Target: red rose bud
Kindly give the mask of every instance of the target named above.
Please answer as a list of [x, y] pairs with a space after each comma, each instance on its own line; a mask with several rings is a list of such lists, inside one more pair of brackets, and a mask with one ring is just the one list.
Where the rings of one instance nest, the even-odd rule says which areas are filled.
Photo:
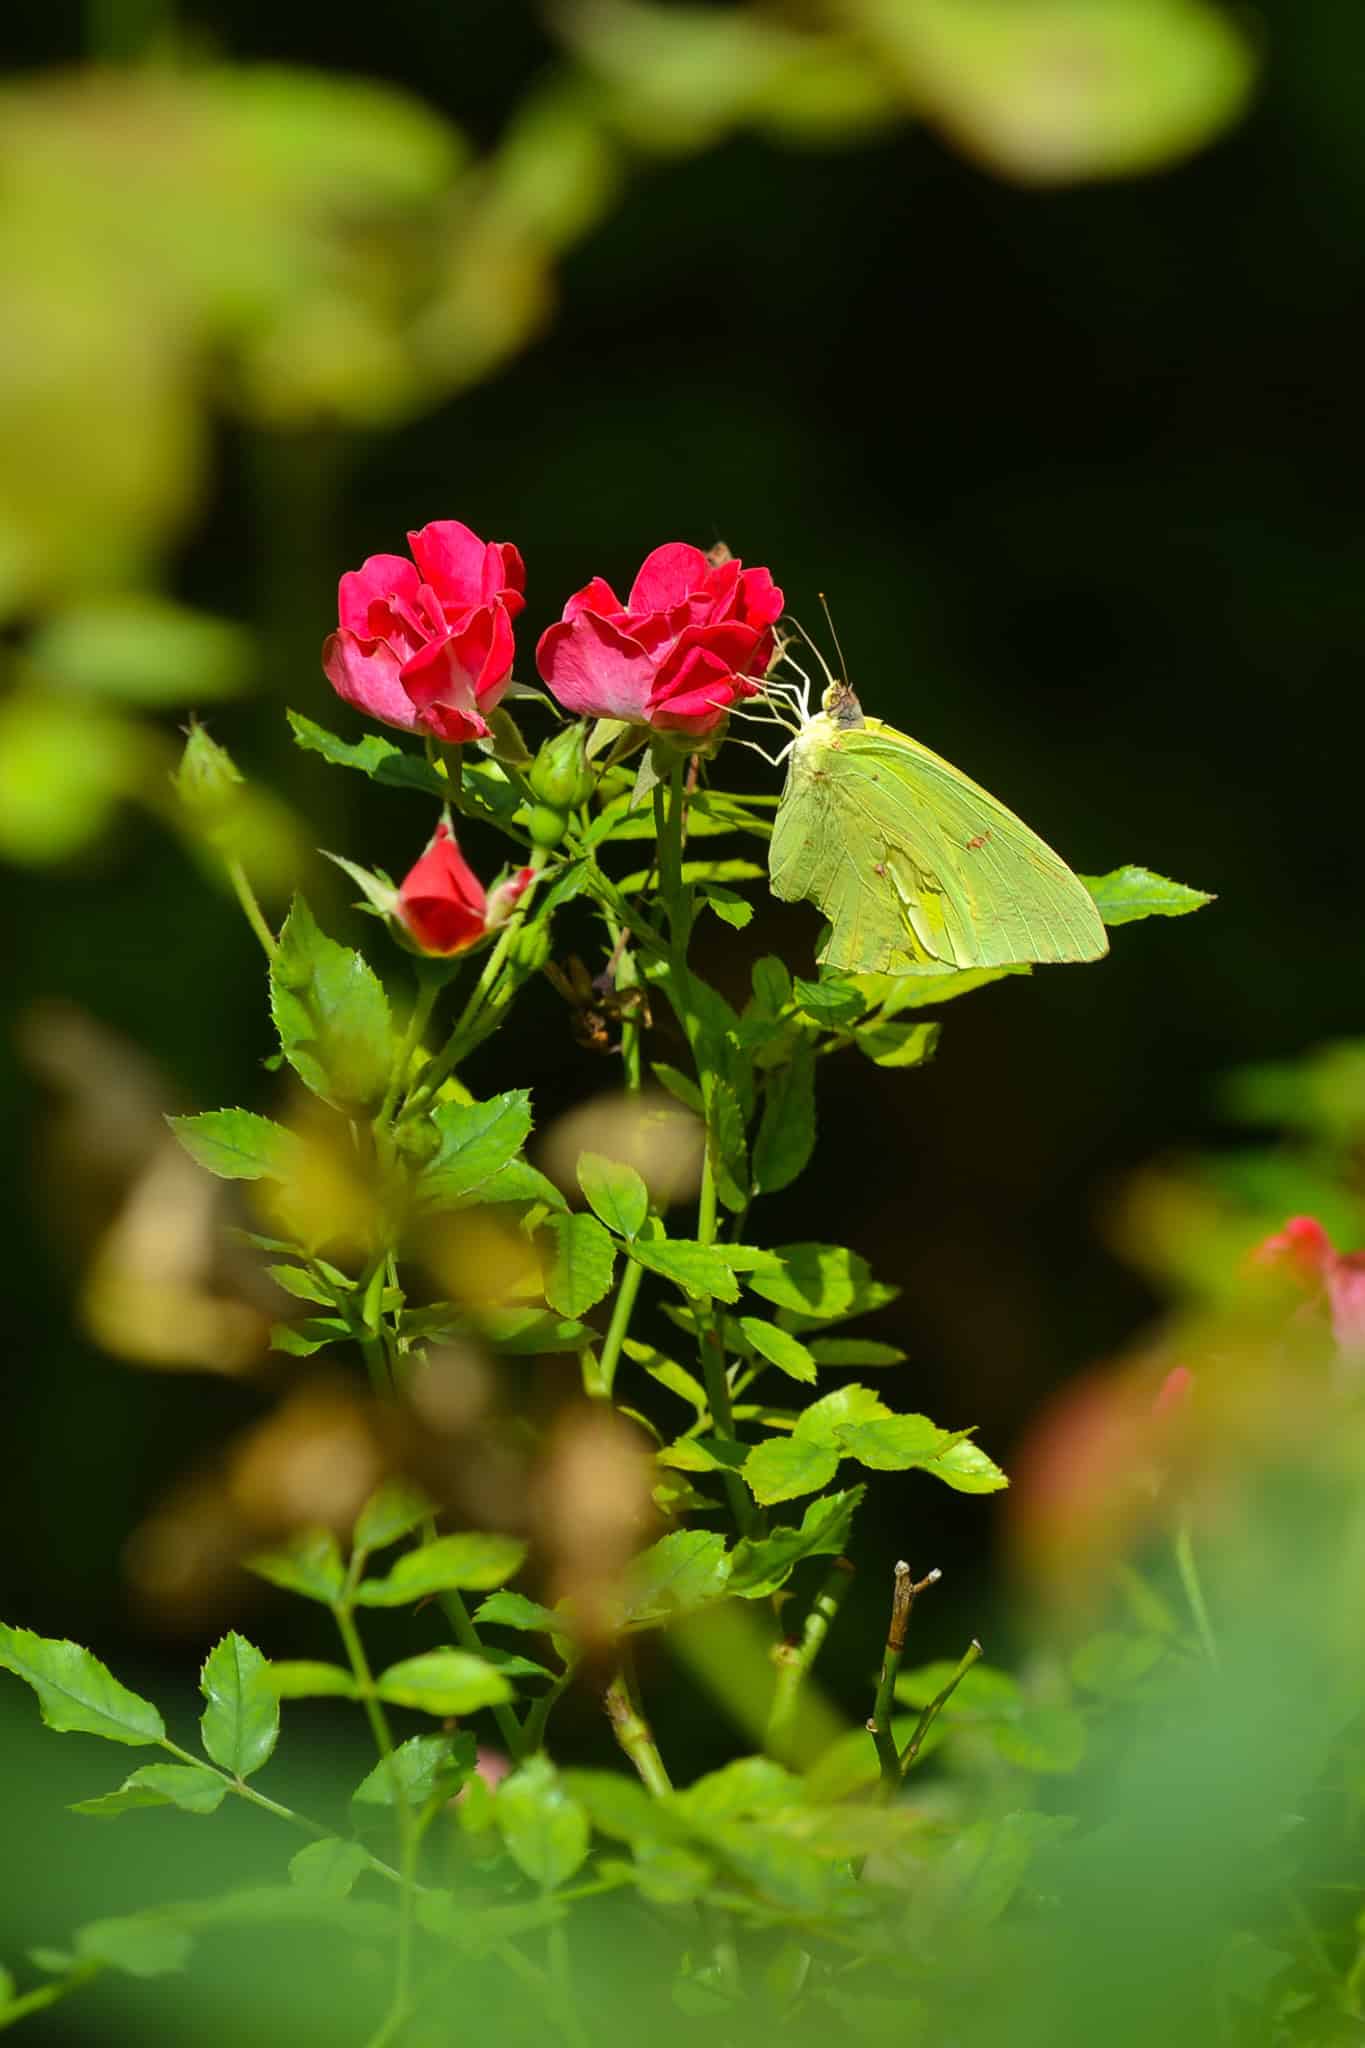
[[533, 876], [529, 867], [487, 892], [463, 857], [448, 822], [441, 821], [425, 851], [403, 881], [397, 893], [394, 915], [418, 950], [429, 956], [449, 957], [469, 950], [505, 919]]
[[668, 543], [654, 550], [643, 563], [624, 606], [604, 579], [597, 577], [568, 601], [561, 621], [543, 633], [536, 652], [539, 673], [561, 705], [575, 714], [621, 720], [698, 739], [715, 730], [735, 703], [754, 695], [773, 657], [775, 624], [783, 609], [783, 594], [764, 567], [745, 570], [737, 559], [714, 560], [688, 544]]
[[524, 570], [520, 553], [509, 543], [485, 543], [459, 521], [435, 521], [408, 537], [413, 558], [378, 554], [340, 579], [339, 628], [325, 643], [321, 659], [326, 675], [340, 696], [370, 716], [402, 730], [427, 732], [453, 744], [488, 736], [487, 715], [498, 705], [510, 680], [514, 651], [513, 622], [523, 608]]

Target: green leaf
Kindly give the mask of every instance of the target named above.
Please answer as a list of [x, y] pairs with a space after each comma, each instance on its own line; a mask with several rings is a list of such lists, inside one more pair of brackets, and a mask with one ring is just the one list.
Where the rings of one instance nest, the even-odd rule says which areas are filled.
[[699, 1417], [708, 1411], [709, 1401], [705, 1388], [693, 1374], [653, 1346], [633, 1339], [627, 1339], [623, 1346], [626, 1356], [641, 1367], [650, 1377], [688, 1404]]
[[756, 1317], [745, 1316], [739, 1319], [739, 1330], [757, 1353], [794, 1379], [813, 1384], [817, 1377], [815, 1360], [810, 1351], [799, 1339], [772, 1323]]
[[512, 1689], [505, 1678], [482, 1658], [461, 1650], [440, 1649], [413, 1656], [390, 1667], [376, 1681], [376, 1694], [386, 1702], [442, 1716], [467, 1714], [512, 1699]]
[[133, 1772], [117, 1791], [71, 1805], [70, 1811], [95, 1817], [113, 1817], [130, 1810], [171, 1805], [192, 1814], [205, 1815], [216, 1811], [230, 1789], [225, 1779], [207, 1767], [167, 1764], [144, 1766]]
[[636, 1241], [630, 1248], [631, 1255], [642, 1265], [679, 1285], [690, 1298], [702, 1300], [714, 1298], [730, 1304], [738, 1300], [739, 1288], [731, 1266], [719, 1248], [685, 1240], [668, 1240], [655, 1243]]
[[0, 1665], [31, 1686], [37, 1695], [44, 1724], [59, 1732], [83, 1732], [135, 1746], [157, 1744], [165, 1738], [165, 1726], [156, 1707], [121, 1685], [91, 1652], [69, 1641], [45, 1638], [31, 1631], [0, 1624]]
[[780, 1270], [756, 1272], [749, 1283], [752, 1290], [778, 1306], [823, 1321], [859, 1312], [862, 1306], [870, 1306], [871, 1276], [866, 1261], [843, 1247], [813, 1243], [800, 1243], [777, 1248]]
[[490, 1594], [479, 1606], [475, 1618], [479, 1624], [491, 1624], [563, 1637], [569, 1632], [569, 1617], [551, 1610], [519, 1593], [504, 1588]]
[[270, 1178], [286, 1182], [294, 1172], [301, 1151], [296, 1135], [265, 1117], [242, 1109], [226, 1109], [192, 1116], [168, 1117], [166, 1121], [180, 1143], [196, 1162], [220, 1178], [250, 1180]]
[[516, 1156], [532, 1127], [529, 1090], [514, 1090], [474, 1104], [441, 1103], [432, 1113], [430, 1121], [438, 1136], [438, 1150], [423, 1168], [417, 1182], [417, 1200], [426, 1208], [441, 1209], [455, 1206], [491, 1181]]
[[267, 1668], [267, 1679], [277, 1699], [293, 1699], [319, 1697], [335, 1697], [357, 1700], [360, 1696], [358, 1685], [352, 1674], [340, 1666], [312, 1660], [283, 1660], [270, 1662]]
[[766, 955], [754, 962], [751, 971], [751, 984], [754, 1003], [770, 1018], [775, 1018], [792, 999], [793, 990], [792, 977], [782, 960], [778, 956]]
[[577, 1175], [580, 1188], [595, 1214], [607, 1228], [628, 1239], [633, 1239], [643, 1227], [649, 1212], [649, 1193], [643, 1178], [632, 1166], [593, 1152], [585, 1152], [578, 1158]]
[[865, 1495], [866, 1487], [860, 1486], [811, 1502], [799, 1527], [777, 1527], [765, 1538], [740, 1540], [732, 1554], [728, 1589], [731, 1594], [750, 1599], [764, 1597], [781, 1588], [797, 1564], [813, 1555], [842, 1555], [849, 1543], [853, 1516]]
[[357, 1604], [379, 1607], [403, 1606], [441, 1591], [457, 1589], [483, 1591], [500, 1585], [520, 1569], [527, 1555], [527, 1545], [519, 1539], [499, 1534], [457, 1533], [440, 1537], [400, 1558], [386, 1578], [366, 1581], [355, 1590]]
[[700, 892], [701, 901], [728, 925], [737, 930], [745, 928], [751, 921], [754, 913], [752, 904], [731, 890], [713, 882], [702, 885]]
[[[1012, 1674], [978, 1661], [964, 1674], [944, 1712], [951, 1717], [969, 1713], [980, 1718], [996, 1718], [1016, 1712], [1023, 1706], [1023, 1695], [1018, 1681]], [[958, 1665], [950, 1660], [936, 1660], [900, 1674], [895, 1683], [895, 1697], [899, 1701], [918, 1710], [928, 1706], [953, 1678]]]
[[770, 1438], [753, 1447], [746, 1458], [742, 1474], [760, 1504], [768, 1505], [817, 1491], [828, 1483], [837, 1471], [840, 1454], [835, 1450], [795, 1434], [788, 1438]]
[[0, 2015], [2, 2015], [8, 2006], [13, 2002], [16, 1992], [15, 1981], [11, 1972], [0, 1964]]
[[664, 1062], [653, 1062], [650, 1069], [662, 1087], [685, 1107], [699, 1117], [704, 1117], [704, 1106], [701, 1091], [697, 1084], [679, 1070]]
[[923, 975], [868, 974], [856, 977], [858, 986], [864, 991], [870, 1005], [876, 1005], [879, 1013], [876, 1022], [885, 1022], [909, 1009], [931, 1007], [960, 997], [1007, 977], [1026, 976], [1032, 971], [1028, 964], [1021, 963], [1013, 966], [970, 969]]
[[584, 1863], [590, 1847], [591, 1825], [587, 1811], [569, 1794], [549, 1759], [542, 1754], [531, 1757], [497, 1786], [493, 1815], [509, 1854], [526, 1877], [544, 1890], [552, 1890], [567, 1882]]
[[513, 1308], [481, 1309], [470, 1321], [471, 1325], [485, 1341], [506, 1355], [520, 1356], [580, 1350], [595, 1334], [580, 1321], [535, 1308]]
[[997, 1755], [1020, 1768], [1042, 1774], [1068, 1774], [1076, 1770], [1084, 1758], [1087, 1746], [1087, 1729], [1083, 1717], [1074, 1709], [1061, 1705], [1041, 1704], [1027, 1706], [1010, 1718], [994, 1722], [981, 1732]]
[[178, 708], [236, 695], [249, 685], [253, 660], [251, 636], [241, 627], [148, 592], [87, 598], [47, 618], [29, 642], [26, 657], [43, 671], [53, 687], [92, 697], [112, 697], [136, 706]]
[[725, 1591], [730, 1569], [723, 1536], [713, 1531], [687, 1530], [668, 1534], [634, 1559], [627, 1577], [624, 1599], [625, 1619], [637, 1626], [656, 1624], [719, 1599]]
[[562, 1211], [568, 1207], [563, 1194], [548, 1177], [522, 1159], [513, 1158], [454, 1206], [459, 1207], [517, 1203], [543, 1203], [549, 1210]]
[[929, 1463], [939, 1455], [949, 1441], [949, 1435], [923, 1415], [891, 1415], [840, 1427], [834, 1433], [843, 1453], [871, 1469], [885, 1471], [906, 1470]]
[[1009, 1486], [1008, 1478], [980, 1447], [968, 1439], [952, 1445], [937, 1458], [926, 1464], [925, 1469], [941, 1479], [955, 1490], [975, 1494], [993, 1492]]
[[1112, 927], [1152, 916], [1180, 916], [1199, 909], [1216, 900], [1212, 895], [1164, 878], [1138, 866], [1126, 866], [1101, 877], [1080, 877], [1094, 899], [1105, 924]]
[[696, 1780], [689, 1788], [673, 1794], [670, 1804], [694, 1825], [703, 1827], [717, 1821], [746, 1819], [801, 1803], [802, 1782], [778, 1763], [766, 1757], [752, 1756], [738, 1759]]
[[907, 1068], [925, 1063], [934, 1053], [942, 1028], [936, 1021], [909, 1024], [874, 1022], [859, 1029], [856, 1034], [856, 1042], [860, 1050], [877, 1065], [884, 1068]]
[[431, 1504], [422, 1490], [409, 1480], [394, 1478], [384, 1482], [362, 1508], [354, 1526], [353, 1548], [367, 1553], [384, 1548], [400, 1540], [420, 1524], [431, 1511]]
[[746, 1137], [746, 1120], [736, 1091], [723, 1078], [710, 1074], [705, 1077], [704, 1096], [706, 1107], [707, 1147], [719, 1197], [726, 1207], [737, 1213], [746, 1207], [751, 1196], [750, 1175]]
[[814, 982], [797, 977], [793, 984], [793, 993], [799, 1006], [809, 1017], [828, 1027], [849, 1026], [863, 1014], [867, 1007], [867, 1000], [856, 980], [837, 974], [827, 974]]
[[341, 1598], [345, 1583], [345, 1571], [336, 1539], [327, 1529], [303, 1530], [274, 1550], [257, 1554], [245, 1560], [249, 1569], [282, 1589], [332, 1606]]
[[133, 1977], [147, 1979], [181, 1971], [193, 1946], [191, 1935], [161, 1919], [149, 1914], [96, 1921], [80, 1929], [75, 1938], [76, 1954], [84, 1961], [97, 1961]]
[[211, 1759], [237, 1778], [245, 1778], [262, 1766], [273, 1752], [279, 1732], [279, 1701], [269, 1681], [267, 1659], [237, 1632], [229, 1632], [209, 1655], [201, 1671], [200, 1686], [208, 1704], [200, 1723], [204, 1749]]
[[297, 1298], [313, 1304], [330, 1308], [335, 1306], [334, 1296], [316, 1281], [303, 1269], [297, 1266], [276, 1264], [267, 1268], [269, 1277], [286, 1292]]
[[1124, 1698], [1133, 1693], [1147, 1674], [1169, 1655], [1168, 1645], [1156, 1636], [1130, 1636], [1114, 1631], [1103, 1631], [1090, 1638], [1073, 1653], [1070, 1665], [1071, 1678], [1077, 1686], [1107, 1698]]
[[833, 1338], [813, 1338], [808, 1348], [818, 1365], [873, 1368], [893, 1366], [905, 1361], [906, 1353], [894, 1346], [872, 1340]]
[[371, 1856], [361, 1844], [337, 1837], [328, 1837], [305, 1846], [289, 1862], [290, 1881], [300, 1889], [324, 1898], [342, 1899], [348, 1896], [360, 1875], [370, 1866]]
[[317, 926], [302, 896], [296, 896], [271, 965], [272, 1012], [286, 1058], [310, 1091], [341, 1109], [374, 1109], [385, 1095], [395, 1053], [387, 998], [377, 976], [361, 955], [329, 939]]
[[816, 1138], [815, 1071], [815, 1048], [806, 1038], [794, 1045], [789, 1062], [766, 1072], [764, 1080], [763, 1111], [752, 1153], [752, 1176], [758, 1193], [778, 1192], [796, 1180], [809, 1164]]
[[305, 750], [315, 752], [333, 764], [353, 768], [382, 784], [419, 791], [443, 801], [450, 796], [450, 785], [421, 755], [407, 752], [394, 742], [375, 733], [366, 734], [358, 743], [348, 743], [292, 709], [286, 712], [296, 743]]
[[595, 1216], [579, 1212], [550, 1218], [545, 1227], [555, 1244], [555, 1255], [543, 1282], [546, 1301], [561, 1314], [576, 1319], [602, 1299], [611, 1286], [615, 1264], [616, 1246], [609, 1232]]
[[395, 1774], [411, 1809], [419, 1810], [438, 1794], [451, 1798], [473, 1773], [477, 1762], [477, 1745], [474, 1735], [464, 1732], [457, 1735], [423, 1735], [410, 1738], [393, 1751], [392, 1756], [379, 1762], [352, 1795], [353, 1804], [393, 1806]]
[[796, 1421], [796, 1433], [832, 1449], [841, 1449], [841, 1434], [846, 1426], [871, 1421], [889, 1416], [890, 1412], [872, 1389], [853, 1383], [834, 1389], [806, 1408]]

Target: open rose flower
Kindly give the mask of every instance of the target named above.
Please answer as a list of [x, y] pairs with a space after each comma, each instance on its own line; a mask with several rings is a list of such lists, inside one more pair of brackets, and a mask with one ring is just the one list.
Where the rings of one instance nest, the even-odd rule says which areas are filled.
[[424, 853], [399, 886], [391, 911], [417, 950], [429, 956], [449, 957], [466, 951], [504, 922], [533, 878], [534, 870], [525, 866], [487, 892], [465, 860], [448, 822], [442, 819]]
[[1258, 1263], [1280, 1266], [1292, 1272], [1314, 1297], [1326, 1305], [1338, 1353], [1356, 1365], [1365, 1367], [1365, 1252], [1337, 1253], [1321, 1223], [1309, 1216], [1291, 1217], [1282, 1230], [1264, 1241], [1254, 1254]]
[[604, 579], [596, 577], [568, 601], [561, 621], [543, 633], [536, 652], [539, 672], [558, 702], [571, 712], [647, 725], [657, 730], [701, 738], [715, 729], [736, 702], [755, 695], [773, 656], [773, 628], [783, 609], [783, 595], [766, 568], [745, 569], [736, 559], [715, 560], [690, 545], [675, 542], [658, 547], [645, 559], [624, 606]]
[[459, 521], [435, 521], [408, 537], [413, 559], [392, 555], [372, 555], [359, 570], [342, 575], [339, 587], [339, 628], [324, 644], [322, 660], [328, 679], [342, 698], [388, 725], [458, 743], [487, 736], [487, 716], [499, 702], [510, 679], [514, 651], [513, 622], [523, 607], [524, 571], [520, 553], [509, 543], [485, 543]]

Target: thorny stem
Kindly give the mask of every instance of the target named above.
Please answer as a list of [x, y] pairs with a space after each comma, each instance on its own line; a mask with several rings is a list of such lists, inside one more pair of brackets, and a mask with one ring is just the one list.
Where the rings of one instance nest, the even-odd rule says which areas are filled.
[[767, 1727], [765, 1748], [774, 1755], [782, 1756], [788, 1751], [799, 1699], [800, 1688], [818, 1656], [851, 1582], [854, 1567], [842, 1556], [830, 1568], [807, 1615], [799, 1642], [783, 1643], [774, 1654], [777, 1665], [777, 1681]]
[[612, 1679], [604, 1694], [604, 1705], [616, 1740], [651, 1795], [660, 1796], [672, 1790], [671, 1781], [649, 1726], [633, 1698], [624, 1667]]
[[882, 1797], [888, 1797], [900, 1784], [903, 1769], [892, 1732], [895, 1684], [904, 1650], [911, 1612], [918, 1594], [939, 1580], [942, 1574], [936, 1567], [921, 1582], [913, 1582], [910, 1565], [902, 1559], [894, 1567], [892, 1603], [887, 1636], [873, 1713], [867, 1724], [874, 1741], [880, 1766]]
[[899, 1771], [902, 1780], [917, 1759], [923, 1742], [936, 1718], [972, 1666], [983, 1654], [980, 1642], [973, 1640], [948, 1682], [944, 1687], [924, 1709], [908, 1743], [899, 1760]]

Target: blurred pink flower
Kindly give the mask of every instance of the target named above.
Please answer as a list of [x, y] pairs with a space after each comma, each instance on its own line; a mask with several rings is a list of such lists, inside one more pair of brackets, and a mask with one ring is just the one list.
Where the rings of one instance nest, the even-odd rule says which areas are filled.
[[1342, 1355], [1365, 1363], [1365, 1252], [1338, 1253], [1323, 1227], [1314, 1217], [1300, 1216], [1289, 1219], [1281, 1231], [1264, 1240], [1253, 1255], [1257, 1263], [1281, 1266], [1293, 1272], [1311, 1294], [1324, 1301], [1329, 1313], [1334, 1339]]
[[339, 628], [323, 645], [323, 670], [340, 696], [369, 715], [405, 731], [425, 731], [454, 744], [487, 736], [487, 716], [498, 704], [510, 679], [514, 650], [513, 622], [523, 608], [524, 570], [520, 553], [509, 543], [485, 543], [458, 520], [435, 521], [408, 536], [413, 558], [378, 554], [341, 578], [338, 595]]
[[645, 559], [624, 606], [604, 579], [596, 577], [568, 601], [562, 619], [542, 634], [537, 651], [539, 673], [561, 705], [575, 713], [648, 725], [656, 730], [702, 738], [722, 722], [733, 704], [755, 694], [773, 656], [775, 623], [783, 609], [783, 595], [766, 568], [745, 569], [736, 559], [714, 560], [690, 545], [677, 542], [659, 546]]

